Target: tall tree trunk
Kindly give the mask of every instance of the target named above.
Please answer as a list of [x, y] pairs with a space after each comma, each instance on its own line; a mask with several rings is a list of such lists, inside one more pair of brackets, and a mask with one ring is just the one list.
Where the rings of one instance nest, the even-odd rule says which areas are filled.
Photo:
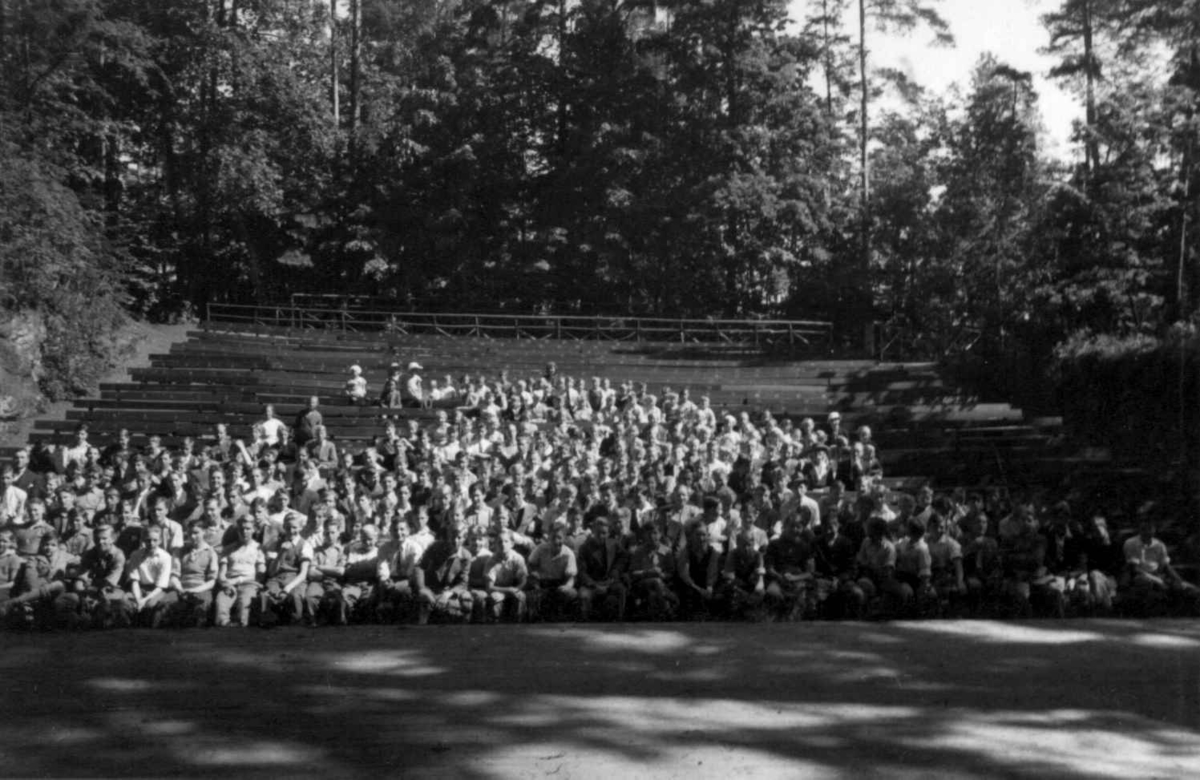
[[865, 325], [871, 306], [871, 292], [870, 277], [872, 248], [871, 243], [871, 201], [868, 145], [869, 135], [869, 88], [866, 41], [867, 23], [867, 0], [859, 0], [859, 43], [860, 95], [860, 254], [857, 280], [853, 280], [852, 289], [855, 296], [855, 316], [850, 321], [857, 320], [860, 327]]
[[332, 115], [335, 126], [340, 126], [340, 106], [339, 69], [337, 45], [337, 19], [336, 15], [337, 9], [337, 0], [330, 0], [330, 19], [329, 23], [330, 39], [331, 91]]
[[1085, 68], [1085, 119], [1087, 134], [1085, 145], [1086, 165], [1090, 181], [1099, 165], [1099, 153], [1098, 144], [1095, 137], [1096, 109], [1095, 83], [1096, 77], [1095, 56], [1093, 40], [1093, 25], [1092, 0], [1083, 0], [1082, 7], [1083, 12], [1082, 25]]
[[350, 118], [351, 148], [353, 151], [361, 114], [361, 43], [362, 31], [361, 4], [363, 0], [350, 0], [351, 27], [350, 62]]
[[[198, 158], [195, 170], [198, 177], [197, 209], [196, 217], [200, 239], [199, 252], [192, 252], [189, 260], [186, 286], [189, 296], [200, 306], [210, 299], [213, 286], [212, 281], [220, 273], [212, 262], [213, 252], [213, 202], [212, 183], [216, 175], [212, 161], [214, 141], [213, 130], [216, 120], [219, 73], [213, 57], [201, 88], [201, 123], [199, 135]], [[218, 30], [223, 29], [225, 22], [225, 0], [205, 0], [203, 18], [206, 25], [213, 24]]]
[[558, 35], [558, 83], [556, 87], [558, 94], [556, 110], [556, 147], [559, 158], [560, 167], [566, 155], [567, 147], [568, 117], [568, 108], [565, 96], [567, 91], [566, 82], [566, 71], [567, 65], [565, 52], [567, 29], [567, 0], [558, 0], [558, 7], [557, 31]]
[[832, 116], [833, 112], [832, 87], [832, 46], [830, 30], [829, 0], [822, 0], [823, 49], [824, 58], [824, 72], [826, 92], [826, 109], [827, 115]]
[[864, 217], [866, 213], [869, 200], [868, 138], [869, 128], [869, 87], [867, 69], [866, 33], [867, 23], [866, 0], [859, 0], [859, 12], [860, 16], [859, 31], [860, 100], [860, 200]]

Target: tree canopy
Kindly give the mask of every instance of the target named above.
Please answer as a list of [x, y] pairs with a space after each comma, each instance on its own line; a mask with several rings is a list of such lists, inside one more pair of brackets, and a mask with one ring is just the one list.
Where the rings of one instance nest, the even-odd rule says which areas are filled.
[[[1195, 249], [1200, 81], [1195, 0], [1066, 0], [1045, 18], [1047, 51], [1062, 59], [1053, 74], [1076, 91], [1086, 111], [1076, 131], [1078, 165], [1046, 159], [1033, 80], [992, 53], [963, 75], [961, 92], [936, 97], [865, 57], [876, 37], [923, 30], [946, 42], [952, 37], [934, 2], [817, 0], [798, 5], [794, 20], [782, 0], [664, 0], [0, 0], [0, 269], [4, 311], [43, 310], [70, 344], [84, 344], [126, 312], [155, 318], [212, 301], [263, 301], [301, 292], [338, 292], [446, 308], [568, 309], [689, 315], [824, 317], [854, 325], [867, 318], [897, 322], [943, 353], [968, 329], [1000, 351], [1036, 323], [1042, 348], [1091, 335], [1154, 337], [1196, 317], [1200, 286]], [[58, 371], [61, 387], [77, 385], [86, 367]], [[1130, 55], [1165, 51], [1166, 70]]]

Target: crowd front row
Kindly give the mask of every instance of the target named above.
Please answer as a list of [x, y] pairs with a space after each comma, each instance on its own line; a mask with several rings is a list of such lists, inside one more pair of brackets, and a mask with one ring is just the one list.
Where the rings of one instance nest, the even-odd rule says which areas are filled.
[[[451, 511], [435, 538], [425, 506], [414, 508], [383, 533], [372, 523], [347, 525], [331, 506], [307, 516], [257, 497], [230, 523], [212, 501], [185, 528], [170, 518], [170, 501], [159, 497], [144, 525], [123, 501], [113, 519], [90, 528], [87, 546], [73, 534], [66, 540], [44, 522], [41, 500], [32, 503], [33, 524], [0, 530], [0, 615], [8, 627], [76, 628], [233, 626], [370, 622], [598, 620], [790, 620], [832, 618], [1110, 614], [1118, 603], [1130, 613], [1197, 613], [1200, 591], [1177, 574], [1150, 518], [1122, 546], [1116, 568], [1103, 518], [1094, 518], [1088, 531], [1072, 523], [1064, 506], [1056, 507], [1043, 527], [1026, 506], [992, 530], [985, 513], [974, 513], [952, 532], [942, 514], [932, 508], [898, 523], [874, 512], [861, 520], [847, 512], [833, 512], [815, 529], [807, 505], [784, 513], [775, 528], [764, 528], [749, 518], [730, 524], [713, 496], [691, 506], [685, 489], [667, 506], [631, 529], [628, 511], [602, 504], [580, 513], [569, 489], [561, 498], [568, 510], [553, 521], [514, 528], [511, 510], [537, 512], [519, 491], [490, 513]], [[20, 552], [36, 536], [36, 552]]]

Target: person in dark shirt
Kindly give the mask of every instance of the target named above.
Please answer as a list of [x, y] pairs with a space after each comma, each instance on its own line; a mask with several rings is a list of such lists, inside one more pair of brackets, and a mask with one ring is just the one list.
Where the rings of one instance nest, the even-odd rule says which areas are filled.
[[1111, 613], [1113, 606], [1113, 598], [1117, 591], [1117, 576], [1122, 567], [1121, 550], [1113, 543], [1109, 533], [1107, 519], [1098, 513], [1092, 517], [1083, 529], [1083, 545], [1085, 549], [1089, 568], [1089, 586], [1092, 596], [1093, 613], [1102, 615]]
[[124, 554], [115, 544], [115, 535], [112, 526], [102, 525], [93, 529], [94, 545], [82, 555], [76, 576], [68, 579], [66, 591], [56, 598], [54, 605], [56, 624], [66, 627], [77, 627], [88, 625], [95, 627], [111, 627], [123, 613], [125, 594], [120, 585], [124, 574], [126, 559]]
[[1056, 612], [1060, 611], [1061, 591], [1051, 588], [1054, 578], [1048, 572], [1045, 565], [1046, 549], [1046, 538], [1038, 532], [1036, 516], [1031, 512], [1025, 512], [1012, 534], [1001, 539], [1000, 552], [1004, 578], [1004, 591], [1012, 607], [1018, 616], [1030, 616], [1035, 607], [1048, 606]]
[[686, 541], [677, 554], [676, 574], [678, 579], [676, 589], [680, 602], [682, 616], [686, 619], [704, 619], [710, 617], [719, 572], [720, 555], [711, 544], [707, 527], [700, 518], [689, 521], [686, 533]]
[[765, 598], [765, 569], [763, 553], [756, 545], [755, 531], [762, 532], [750, 523], [743, 521], [726, 556], [722, 574], [723, 580], [720, 592], [720, 613], [734, 619], [754, 619], [761, 616], [761, 608]]
[[298, 449], [304, 449], [316, 436], [316, 429], [323, 424], [323, 417], [318, 408], [320, 399], [316, 396], [311, 396], [306, 408], [298, 413], [294, 427], [295, 431], [294, 439]]
[[1061, 610], [1068, 606], [1084, 611], [1091, 611], [1093, 596], [1089, 581], [1089, 565], [1085, 541], [1081, 525], [1071, 520], [1069, 506], [1064, 502], [1054, 507], [1049, 521], [1044, 531], [1046, 552], [1044, 561], [1048, 574], [1053, 575], [1054, 579], [1050, 586], [1055, 592], [1061, 594], [1061, 602], [1056, 605]]
[[814, 581], [816, 566], [811, 535], [805, 533], [801, 519], [793, 513], [784, 519], [780, 536], [768, 544], [764, 558], [767, 608], [775, 617], [794, 620], [813, 612], [816, 607]]
[[818, 599], [824, 601], [823, 606], [825, 613], [831, 616], [841, 616], [862, 617], [867, 598], [855, 579], [855, 559], [861, 541], [857, 541], [841, 531], [841, 521], [838, 513], [830, 513], [824, 520], [814, 548], [815, 568], [817, 579]]

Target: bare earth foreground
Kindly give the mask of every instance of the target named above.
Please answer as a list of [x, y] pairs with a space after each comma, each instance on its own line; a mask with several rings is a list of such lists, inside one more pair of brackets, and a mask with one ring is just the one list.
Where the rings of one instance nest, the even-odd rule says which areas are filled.
[[345, 629], [212, 630], [0, 635], [0, 674], [6, 679], [0, 705], [0, 774], [16, 776], [107, 775], [270, 776], [635, 777], [1200, 777], [1200, 624], [1195, 621], [1094, 621], [1032, 623], [946, 622], [859, 624], [361, 627]]

